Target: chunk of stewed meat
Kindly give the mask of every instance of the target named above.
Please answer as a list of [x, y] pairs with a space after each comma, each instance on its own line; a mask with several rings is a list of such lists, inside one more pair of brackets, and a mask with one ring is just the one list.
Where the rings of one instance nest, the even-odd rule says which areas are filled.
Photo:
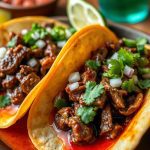
[[12, 90], [7, 90], [7, 92], [11, 99], [11, 102], [14, 104], [20, 104], [24, 99], [26, 95], [25, 92], [24, 94], [20, 86], [19, 86], [17, 87]]
[[23, 59], [27, 56], [28, 49], [22, 46], [23, 45], [18, 45], [16, 48], [12, 49], [11, 50], [11, 51], [6, 54], [4, 58], [0, 60], [0, 72], [4, 73], [5, 74], [12, 74], [16, 72], [18, 67]]
[[73, 116], [74, 114], [74, 110], [70, 107], [65, 107], [61, 109], [56, 113], [55, 118], [55, 123], [56, 127], [64, 131], [66, 131], [70, 129], [68, 125], [69, 121], [69, 118]]
[[20, 67], [20, 71], [16, 74], [16, 78], [20, 81], [18, 82], [22, 82], [23, 77], [26, 76], [34, 71], [33, 68], [32, 68], [29, 66], [25, 65], [21, 65]]
[[12, 75], [6, 75], [6, 78], [2, 80], [2, 87], [8, 89], [14, 88], [16, 85], [18, 81], [16, 77]]
[[84, 84], [88, 81], [96, 81], [96, 75], [97, 77], [96, 73], [97, 72], [89, 68], [87, 68], [87, 70], [81, 75], [83, 76], [81, 76]]
[[50, 68], [52, 65], [55, 59], [54, 57], [46, 57], [40, 60], [41, 68], [41, 74], [44, 76]]
[[138, 110], [141, 105], [143, 101], [143, 97], [144, 97], [142, 93], [141, 93], [137, 94], [137, 95], [133, 104], [131, 104], [128, 108], [122, 109], [119, 110], [120, 114], [126, 116], [128, 116], [132, 114]]
[[79, 144], [83, 144], [92, 143], [95, 139], [93, 128], [89, 126], [84, 124], [81, 122], [79, 117], [75, 116], [71, 117], [69, 119], [69, 124], [68, 124], [71, 129], [72, 129], [71, 132], [71, 139], [73, 143], [77, 144], [81, 145]]
[[44, 51], [44, 55], [47, 56], [52, 57], [56, 57], [56, 53], [58, 48], [57, 47], [53, 42], [49, 41], [47, 42], [47, 46]]
[[111, 109], [109, 105], [107, 105], [102, 111], [101, 118], [100, 133], [100, 135], [107, 135], [105, 134], [112, 130], [113, 125], [112, 120], [112, 116]]
[[14, 32], [10, 32], [9, 34], [9, 38], [10, 40], [14, 39], [15, 43], [14, 47], [15, 46], [23, 43], [23, 41], [21, 35], [22, 34], [15, 34]]
[[42, 49], [36, 48], [38, 49], [34, 49], [30, 51], [30, 56], [33, 57], [38, 58], [42, 58], [44, 55], [44, 53]]
[[20, 83], [20, 85], [22, 89], [23, 92], [27, 94], [35, 87], [40, 80], [40, 77], [38, 76], [34, 73], [31, 73], [26, 76], [24, 76]]
[[117, 124], [115, 124], [110, 132], [108, 133], [106, 138], [109, 139], [114, 139], [119, 136], [123, 129], [123, 127], [121, 125]]

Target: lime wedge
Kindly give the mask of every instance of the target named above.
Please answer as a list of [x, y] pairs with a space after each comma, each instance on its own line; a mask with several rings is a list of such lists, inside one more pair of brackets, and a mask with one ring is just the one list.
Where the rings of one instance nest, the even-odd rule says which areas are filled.
[[92, 24], [100, 24], [101, 26], [105, 26], [106, 24], [105, 20], [102, 15], [98, 12], [99, 11], [95, 9], [97, 8], [95, 8], [90, 4], [82, 0], [68, 0], [67, 8], [67, 12], [69, 19], [70, 22], [73, 27], [77, 30], [78, 30], [85, 26]]
[[8, 21], [11, 17], [10, 13], [4, 10], [1, 10], [0, 8], [0, 23], [2, 23]]

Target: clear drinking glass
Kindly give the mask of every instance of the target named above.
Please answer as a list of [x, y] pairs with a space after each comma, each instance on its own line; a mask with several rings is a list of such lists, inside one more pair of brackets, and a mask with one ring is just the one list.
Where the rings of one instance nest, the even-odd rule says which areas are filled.
[[149, 9], [148, 0], [99, 0], [100, 8], [101, 11], [105, 17], [113, 21], [118, 22], [131, 23], [135, 23], [139, 22], [143, 20], [147, 17], [149, 13]]

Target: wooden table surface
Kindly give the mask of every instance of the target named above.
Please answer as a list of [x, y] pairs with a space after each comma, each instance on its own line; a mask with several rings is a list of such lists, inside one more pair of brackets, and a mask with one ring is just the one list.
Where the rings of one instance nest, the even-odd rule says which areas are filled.
[[[130, 24], [124, 24], [126, 25], [137, 29], [147, 33], [150, 34], [150, 14], [149, 17], [144, 21], [140, 23], [136, 24], [128, 25]], [[56, 11], [55, 14], [55, 15], [59, 15], [60, 16], [61, 15], [62, 16], [66, 15], [66, 1], [68, 0], [59, 0], [58, 6]], [[92, 4], [97, 8], [98, 8], [98, 0], [86, 0], [88, 1]]]

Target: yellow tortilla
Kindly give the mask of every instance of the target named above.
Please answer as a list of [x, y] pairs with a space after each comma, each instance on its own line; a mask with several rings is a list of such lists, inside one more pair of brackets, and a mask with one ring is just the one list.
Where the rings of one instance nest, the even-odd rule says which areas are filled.
[[[5, 23], [1, 25], [0, 26], [0, 46], [5, 45], [8, 40], [8, 36], [9, 32], [13, 32], [18, 33], [23, 29], [30, 29], [33, 22], [34, 23], [40, 23], [38, 24], [45, 23], [53, 23], [53, 21], [56, 25], [60, 25], [66, 27], [68, 26], [60, 22], [53, 19], [52, 19], [45, 17], [40, 17], [34, 16], [36, 17], [24, 17], [16, 19], [13, 20]], [[6, 115], [4, 115], [1, 111], [0, 114], [0, 128], [6, 128], [12, 125], [19, 119], [27, 112], [29, 108], [36, 96], [40, 89], [40, 87], [42, 84], [44, 80], [44, 77], [38, 84], [26, 97], [16, 113], [10, 116]], [[59, 61], [59, 59], [56, 60]]]
[[[68, 80], [68, 76], [73, 72], [78, 70], [85, 62], [90, 56], [91, 52], [96, 50], [104, 46], [106, 42], [114, 42], [114, 43], [118, 42], [118, 40], [114, 34], [108, 29], [99, 25], [92, 25], [86, 27], [82, 29], [78, 32], [73, 35], [68, 41], [58, 56], [52, 67], [50, 71], [47, 75], [45, 79], [46, 80], [41, 87], [41, 89], [37, 95], [37, 96], [29, 112], [28, 121], [28, 132], [31, 140], [37, 149], [42, 150], [62, 150], [63, 148], [63, 142], [59, 139], [54, 131], [50, 126], [50, 119], [51, 113], [54, 107], [53, 104], [53, 100], [58, 93], [60, 91], [65, 88], [66, 85]], [[58, 63], [57, 59], [60, 60]]]

